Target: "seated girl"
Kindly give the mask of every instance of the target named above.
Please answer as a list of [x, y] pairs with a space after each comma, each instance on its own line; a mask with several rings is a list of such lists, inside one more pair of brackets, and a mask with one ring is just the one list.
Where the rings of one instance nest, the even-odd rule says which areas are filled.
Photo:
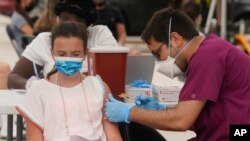
[[52, 44], [51, 52], [55, 62], [54, 69], [48, 74], [47, 78], [35, 81], [34, 81], [32, 85], [27, 91], [24, 104], [17, 106], [17, 109], [27, 122], [27, 140], [30, 141], [104, 141], [120, 141], [122, 140], [117, 126], [104, 118], [103, 107], [107, 94], [110, 93], [109, 87], [103, 82], [99, 76], [83, 76], [80, 72], [82, 65], [87, 53], [87, 30], [85, 26], [79, 23], [65, 22], [58, 25], [53, 29], [51, 39], [51, 46]]

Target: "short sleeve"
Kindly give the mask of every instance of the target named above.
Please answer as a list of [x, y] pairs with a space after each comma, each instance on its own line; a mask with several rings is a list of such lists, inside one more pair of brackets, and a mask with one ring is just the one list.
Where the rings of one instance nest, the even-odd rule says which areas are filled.
[[88, 48], [99, 46], [103, 46], [116, 47], [118, 46], [118, 44], [116, 40], [113, 36], [111, 32], [108, 28], [107, 26], [100, 25], [96, 25], [88, 28], [89, 35], [88, 44]]
[[35, 82], [34, 83], [29, 89], [28, 89], [24, 99], [23, 103], [17, 106], [17, 108], [19, 112], [24, 118], [28, 118], [30, 120], [35, 124], [42, 129], [43, 129], [44, 121], [44, 106], [42, 101], [41, 94], [37, 91], [39, 88], [39, 83]]
[[96, 79], [96, 84], [97, 82], [98, 90], [99, 88], [103, 96], [105, 96], [105, 84], [104, 86], [102, 78], [98, 75], [95, 76], [97, 77], [93, 77]]
[[103, 97], [103, 106], [102, 111], [104, 116], [105, 116], [104, 111], [105, 113], [104, 109], [105, 105], [108, 101], [108, 94], [109, 94], [107, 90], [108, 88], [107, 89], [108, 86], [104, 84], [104, 83], [100, 76], [99, 75], [95, 75], [97, 76], [95, 77], [97, 81], [98, 84], [99, 82], [99, 88], [101, 89]]
[[95, 75], [97, 76], [91, 76], [92, 80], [92, 84], [94, 85], [96, 90], [97, 90], [96, 93], [100, 93], [103, 99], [103, 103], [105, 104], [107, 100], [108, 94], [107, 89], [108, 91], [107, 85], [103, 83], [105, 83], [99, 75]]
[[125, 21], [123, 17], [119, 8], [113, 8], [113, 12], [115, 15], [116, 23], [123, 23], [124, 25]]
[[213, 56], [215, 57], [211, 57], [211, 55], [197, 55], [199, 56], [195, 56], [191, 59], [187, 72], [187, 78], [185, 83], [180, 93], [179, 101], [192, 100], [208, 100], [216, 102], [218, 98], [222, 84], [223, 79], [225, 70], [223, 69], [225, 68], [223, 63], [222, 62], [219, 58], [220, 57]]
[[20, 27], [27, 23], [28, 22], [24, 19], [25, 18], [18, 13], [16, 12], [15, 11], [11, 19], [13, 21], [11, 21], [13, 25], [19, 29], [22, 28]]
[[23, 56], [33, 62], [41, 66], [44, 66], [46, 58], [50, 58], [51, 53], [50, 52], [51, 45], [50, 44], [51, 39], [50, 37], [51, 33], [49, 32], [44, 32], [46, 33], [41, 33], [34, 39], [33, 40], [25, 49], [23, 53]]

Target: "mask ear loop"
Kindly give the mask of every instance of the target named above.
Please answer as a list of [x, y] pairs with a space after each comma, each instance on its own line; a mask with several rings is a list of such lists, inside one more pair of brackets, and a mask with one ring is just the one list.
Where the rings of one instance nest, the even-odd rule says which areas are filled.
[[[169, 55], [167, 56], [171, 57], [171, 43], [170, 45], [171, 38], [170, 38], [172, 23], [172, 17], [170, 17], [169, 22], [168, 38], [168, 43], [169, 51]], [[176, 58], [181, 54], [184, 49], [189, 46], [189, 45], [193, 40], [196, 36], [194, 36], [191, 41], [189, 41], [187, 45], [184, 46], [186, 47], [183, 47], [181, 51], [177, 53], [177, 55], [173, 58]]]
[[[170, 36], [171, 32], [172, 21], [172, 17], [170, 17], [169, 22], [168, 36], [168, 44], [169, 52], [168, 57], [171, 57], [171, 42], [170, 44], [171, 40], [171, 36], [170, 38], [171, 34]], [[173, 68], [172, 73], [171, 75], [173, 76], [174, 71], [174, 67], [173, 66], [172, 70]], [[173, 63], [174, 63], [174, 62], [173, 61]]]
[[183, 48], [179, 51], [175, 57], [175, 59], [178, 58], [179, 55], [188, 47], [189, 47], [190, 43], [194, 40], [196, 36], [194, 36]]
[[168, 37], [168, 41], [169, 55], [167, 55], [171, 57], [171, 47], [170, 43], [171, 37], [170, 39], [171, 30], [172, 22], [172, 18], [171, 16], [169, 20], [169, 24]]

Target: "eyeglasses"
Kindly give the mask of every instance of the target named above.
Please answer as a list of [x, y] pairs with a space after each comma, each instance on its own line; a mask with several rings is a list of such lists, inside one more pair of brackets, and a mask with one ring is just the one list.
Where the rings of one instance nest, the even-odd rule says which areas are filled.
[[152, 55], [157, 59], [161, 58], [160, 57], [161, 49], [163, 47], [164, 43], [163, 43], [156, 49], [151, 51]]

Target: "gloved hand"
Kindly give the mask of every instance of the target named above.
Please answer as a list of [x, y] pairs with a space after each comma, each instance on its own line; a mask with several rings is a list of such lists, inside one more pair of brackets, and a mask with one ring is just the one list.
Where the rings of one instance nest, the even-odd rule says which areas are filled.
[[31, 76], [26, 82], [25, 87], [26, 91], [29, 87], [31, 87], [33, 81], [40, 79], [35, 76]]
[[152, 110], [163, 110], [167, 108], [166, 105], [158, 103], [154, 98], [149, 96], [140, 95], [136, 97], [135, 100], [135, 104], [139, 107]]
[[114, 122], [123, 122], [130, 123], [129, 119], [130, 111], [132, 107], [132, 106], [129, 105], [115, 99], [112, 95], [113, 94], [109, 94], [108, 96], [109, 102], [106, 103], [105, 107], [105, 111], [106, 117], [107, 117], [109, 121]]

